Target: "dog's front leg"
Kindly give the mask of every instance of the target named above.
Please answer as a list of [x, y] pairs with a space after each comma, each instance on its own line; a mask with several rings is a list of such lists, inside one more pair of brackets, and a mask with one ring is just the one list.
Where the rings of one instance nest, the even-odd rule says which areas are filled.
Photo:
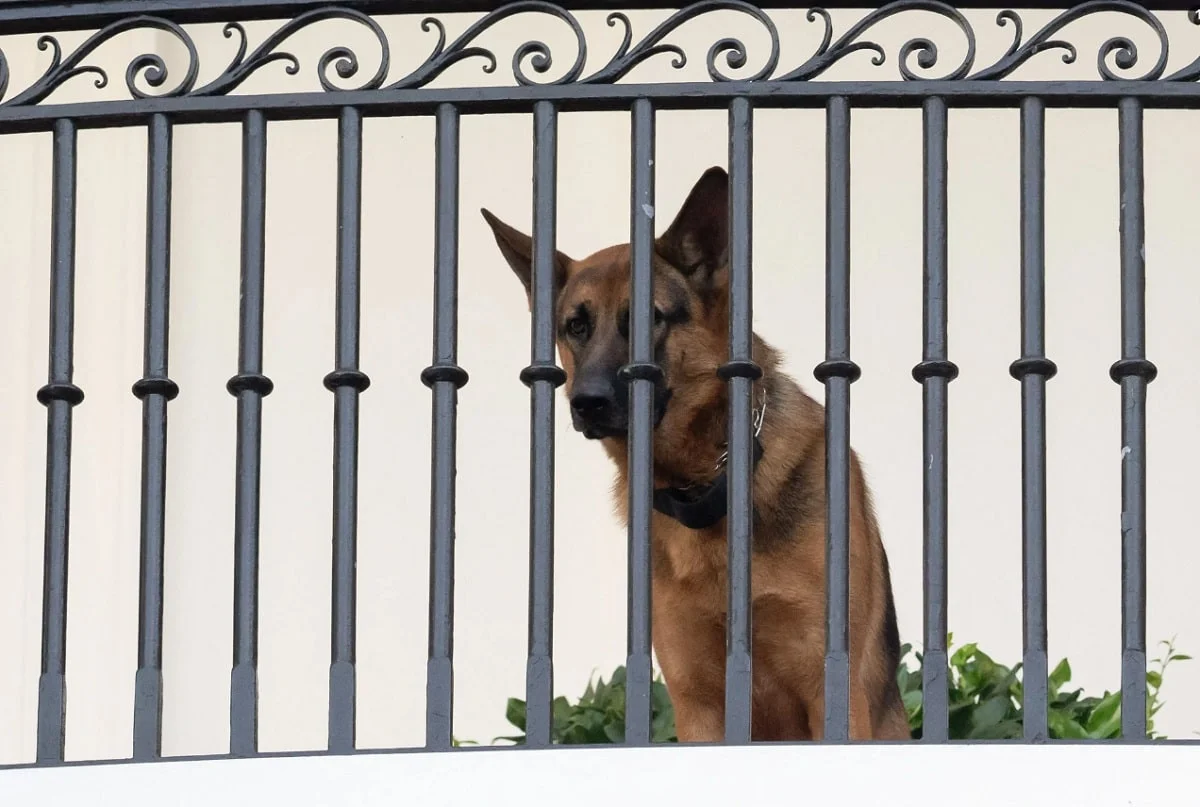
[[725, 627], [719, 612], [714, 609], [696, 607], [694, 590], [666, 576], [660, 576], [654, 581], [652, 623], [654, 650], [674, 708], [677, 738], [681, 742], [721, 742], [724, 737], [724, 699]]
[[[869, 703], [864, 690], [857, 686], [852, 686], [850, 694], [849, 727], [849, 739], [853, 741], [869, 740], [873, 738]], [[824, 698], [823, 689], [812, 694], [808, 701], [807, 708], [809, 727], [813, 740], [820, 741], [824, 736]]]
[[715, 702], [710, 699], [682, 696], [672, 696], [675, 713], [676, 729], [678, 741], [682, 743], [702, 743], [706, 742], [719, 743], [724, 739], [724, 706], [719, 699]]

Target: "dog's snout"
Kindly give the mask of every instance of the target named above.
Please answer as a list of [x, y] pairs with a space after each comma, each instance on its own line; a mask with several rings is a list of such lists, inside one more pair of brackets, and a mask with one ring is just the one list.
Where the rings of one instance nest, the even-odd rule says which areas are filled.
[[589, 418], [604, 414], [611, 410], [615, 403], [615, 392], [610, 384], [594, 382], [578, 386], [573, 392], [570, 403], [573, 410], [581, 417]]
[[591, 370], [577, 377], [570, 392], [569, 400], [573, 425], [589, 439], [596, 439], [618, 436], [625, 433], [627, 426], [625, 401], [623, 397], [629, 394], [616, 377], [616, 372], [606, 368], [596, 371]]

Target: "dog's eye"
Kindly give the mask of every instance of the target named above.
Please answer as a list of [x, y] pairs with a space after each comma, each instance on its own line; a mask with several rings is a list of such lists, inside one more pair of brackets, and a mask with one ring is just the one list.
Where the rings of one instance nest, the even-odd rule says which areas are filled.
[[586, 318], [582, 316], [574, 316], [567, 321], [566, 326], [566, 331], [571, 337], [579, 339], [586, 337], [588, 329], [588, 324]]
[[656, 326], [660, 324], [665, 320], [665, 316], [661, 309], [655, 307], [653, 315], [654, 323]]

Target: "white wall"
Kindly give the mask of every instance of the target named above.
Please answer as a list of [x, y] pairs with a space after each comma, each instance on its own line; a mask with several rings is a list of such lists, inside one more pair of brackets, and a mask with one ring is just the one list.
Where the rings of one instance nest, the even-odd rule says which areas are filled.
[[[714, 806], [776, 800], [796, 794], [829, 803], [844, 801], [923, 807], [960, 804], [965, 791], [978, 807], [1045, 806], [1076, 802], [1094, 807], [1148, 807], [1176, 800], [1191, 784], [1186, 777], [1200, 752], [1196, 746], [1067, 745], [1063, 746], [873, 744], [801, 746], [774, 745], [640, 748], [601, 746], [538, 750], [494, 748], [463, 753], [389, 753], [92, 765], [6, 771], [0, 779], [0, 797], [13, 804], [64, 805], [159, 805], [167, 792], [178, 807], [215, 804], [250, 807], [269, 801], [302, 807], [348, 802], [369, 807], [409, 802], [447, 807], [485, 803], [498, 807], [560, 803], [569, 791], [571, 804], [589, 807], [619, 803], [635, 793], [646, 803], [685, 798], [689, 804]], [[1021, 770], [1022, 776], [995, 777], [996, 769]]]
[[[422, 743], [427, 591], [430, 394], [417, 378], [431, 356], [433, 122], [417, 118], [365, 122], [362, 366], [374, 383], [361, 398], [358, 741], [362, 748]], [[269, 124], [265, 369], [277, 386], [264, 405], [260, 745], [265, 750], [322, 748], [326, 737], [331, 510], [332, 398], [320, 381], [333, 366], [336, 122]], [[80, 132], [75, 368], [88, 399], [75, 410], [68, 645], [68, 758], [103, 758], [129, 755], [136, 646], [140, 407], [128, 388], [141, 374], [146, 133], [136, 129]], [[235, 402], [223, 388], [237, 361], [240, 135], [236, 125], [175, 128], [170, 373], [183, 390], [169, 408], [164, 753], [185, 754], [226, 751], [231, 620]], [[455, 667], [455, 735], [483, 741], [507, 732], [504, 698], [524, 692], [528, 523], [528, 392], [516, 377], [529, 358], [526, 302], [477, 211], [484, 204], [523, 230], [530, 225], [530, 117], [506, 115], [462, 119], [460, 361], [472, 378], [460, 395]], [[1106, 374], [1120, 347], [1116, 112], [1047, 112], [1047, 344], [1061, 372], [1049, 385], [1050, 663], [1068, 655], [1078, 684], [1097, 691], [1120, 683], [1119, 391]], [[1007, 365], [1019, 355], [1018, 112], [950, 111], [950, 354], [963, 370], [950, 392], [950, 625], [958, 640], [974, 641], [1010, 664], [1021, 652], [1020, 399]], [[853, 389], [853, 439], [874, 486], [906, 641], [921, 641], [921, 394], [909, 371], [921, 357], [921, 122], [919, 110], [855, 110], [852, 139], [853, 356], [864, 369]], [[46, 417], [33, 394], [46, 380], [50, 139], [40, 134], [0, 138], [1, 373], [8, 382], [0, 391], [0, 656], [0, 763], [33, 759], [38, 664]], [[1200, 391], [1193, 237], [1200, 173], [1192, 151], [1197, 115], [1146, 113], [1148, 351], [1161, 373], [1149, 390], [1149, 641], [1176, 636], [1182, 652], [1200, 650], [1200, 627], [1191, 604], [1191, 576], [1200, 552], [1188, 533], [1200, 430], [1192, 411]], [[754, 237], [756, 330], [787, 353], [789, 370], [819, 397], [811, 372], [824, 350], [824, 124], [821, 112], [764, 110], [755, 115]], [[624, 657], [625, 536], [611, 514], [608, 461], [558, 418], [555, 691], [575, 697], [593, 672], [609, 673]], [[559, 129], [559, 247], [576, 256], [628, 238], [628, 114], [562, 114]], [[702, 169], [728, 159], [723, 112], [665, 112], [658, 115], [657, 210], [670, 217]], [[1159, 52], [1145, 25], [1117, 16], [1077, 23], [1064, 34], [1080, 47], [1077, 64], [1064, 66], [1055, 52], [1036, 56], [1017, 78], [1094, 78], [1096, 47], [1113, 34], [1133, 34], [1146, 70]], [[824, 76], [833, 79], [894, 77], [897, 47], [909, 37], [928, 35], [941, 45], [941, 73], [962, 57], [962, 39], [946, 21], [909, 13], [877, 27], [890, 59], [879, 69], [856, 53]], [[379, 63], [366, 38], [346, 24], [324, 23], [289, 40], [305, 66], [300, 77], [269, 66], [238, 92], [314, 89], [312, 63], [330, 44], [360, 45], [365, 76]], [[503, 23], [481, 43], [495, 46], [502, 68], [486, 77], [476, 61], [460, 64], [437, 84], [507, 83], [511, 48], [546, 29], [560, 71], [575, 57], [562, 28], [522, 19]], [[1200, 727], [1200, 669], [1184, 663], [1169, 672], [1159, 729], [1184, 738]], [[661, 58], [633, 73], [632, 80], [701, 79], [706, 46], [727, 32], [727, 17], [712, 15], [673, 37], [694, 59], [677, 73]], [[130, 34], [103, 52], [114, 79], [103, 92], [79, 78], [51, 99], [118, 97], [127, 56], [154, 47], [154, 35]], [[409, 17], [388, 20], [396, 76], [423, 60], [433, 40]], [[819, 26], [794, 12], [776, 15], [785, 43], [780, 64], [797, 65], [819, 41]], [[46, 64], [32, 37], [4, 37], [16, 93]], [[193, 29], [205, 59], [200, 81], [211, 79], [234, 51], [215, 25]], [[1164, 14], [1177, 43], [1168, 71], [1196, 58], [1200, 36], [1181, 14]], [[981, 66], [1001, 56], [1012, 32], [975, 12]], [[620, 39], [600, 15], [584, 13], [594, 70]], [[763, 38], [742, 21], [753, 71], [761, 65]], [[632, 14], [640, 33], [664, 15]], [[1027, 35], [1051, 15], [1026, 13]], [[835, 14], [839, 35], [858, 14]], [[256, 44], [273, 26], [248, 26]]]

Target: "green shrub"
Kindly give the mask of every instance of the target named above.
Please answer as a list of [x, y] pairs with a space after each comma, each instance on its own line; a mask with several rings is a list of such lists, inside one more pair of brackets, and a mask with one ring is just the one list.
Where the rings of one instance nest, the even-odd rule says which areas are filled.
[[[622, 743], [624, 739], [625, 691], [626, 674], [625, 667], [617, 667], [607, 683], [600, 677], [594, 684], [589, 682], [586, 690], [575, 704], [571, 704], [561, 695], [552, 702], [552, 744], [591, 744]], [[677, 742], [673, 706], [661, 676], [656, 676], [651, 683], [651, 742]], [[524, 733], [527, 708], [524, 700], [508, 698], [506, 714], [507, 721]], [[495, 738], [521, 744], [526, 736], [520, 735]]]
[[[951, 635], [947, 646], [951, 648], [949, 692], [951, 739], [1013, 739], [1022, 737], [1022, 685], [1019, 675], [1021, 663], [1009, 667], [996, 662], [973, 642], [954, 650]], [[618, 666], [606, 683], [602, 677], [590, 684], [575, 704], [560, 696], [553, 701], [551, 739], [554, 744], [616, 744], [624, 741], [625, 669]], [[1049, 732], [1051, 739], [1103, 739], [1120, 737], [1120, 692], [1105, 692], [1100, 696], [1084, 696], [1081, 689], [1068, 690], [1072, 669], [1065, 658], [1049, 674]], [[914, 740], [921, 737], [923, 723], [921, 664], [924, 656], [905, 644], [897, 677]], [[1147, 670], [1147, 732], [1150, 739], [1163, 739], [1153, 731], [1153, 719], [1164, 704], [1160, 696], [1164, 671], [1172, 661], [1185, 661], [1191, 657], [1176, 653], [1173, 641], [1164, 641], [1165, 651]], [[651, 687], [652, 742], [676, 742], [674, 712], [664, 682], [656, 676]], [[521, 734], [496, 738], [518, 744], [525, 742], [525, 701], [509, 698], [505, 717]], [[909, 668], [909, 655], [915, 659], [915, 666]]]
[[[995, 661], [973, 642], [956, 649], [950, 656], [949, 731], [950, 739], [1018, 739], [1022, 737], [1023, 688], [1018, 675], [1021, 663], [1008, 667]], [[1062, 659], [1048, 676], [1048, 728], [1051, 739], [1114, 739], [1120, 737], [1121, 711], [1121, 693], [1105, 691], [1102, 696], [1084, 696], [1082, 689], [1067, 689], [1072, 673], [1068, 660]], [[1154, 731], [1153, 718], [1164, 705], [1160, 695], [1164, 670], [1171, 662], [1189, 660], [1189, 656], [1175, 653], [1173, 640], [1161, 642], [1166, 652], [1154, 660], [1147, 672], [1147, 737], [1161, 739]], [[897, 675], [913, 738], [921, 738], [923, 720], [920, 665], [911, 671], [903, 661]], [[919, 665], [923, 660], [921, 652], [911, 652]], [[907, 659], [912, 647], [905, 645], [901, 655]], [[953, 647], [951, 635], [947, 645]]]

